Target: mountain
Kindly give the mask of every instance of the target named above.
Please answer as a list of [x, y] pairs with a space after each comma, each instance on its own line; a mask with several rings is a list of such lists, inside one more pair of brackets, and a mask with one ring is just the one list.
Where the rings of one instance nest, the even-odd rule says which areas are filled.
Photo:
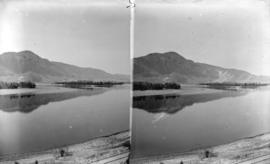
[[232, 69], [228, 69], [220, 67], [202, 63], [195, 62], [191, 60], [185, 58], [179, 54], [175, 52], [168, 52], [164, 53], [152, 53], [145, 56], [134, 58], [134, 65], [133, 72], [134, 78], [133, 76], [134, 81], [162, 82], [168, 82], [191, 83], [216, 82], [270, 82], [270, 77], [262, 76], [258, 76], [254, 75], [242, 70]]
[[13, 81], [24, 80], [36, 82], [54, 82], [59, 81], [82, 80], [102, 80], [123, 81], [129, 81], [129, 75], [111, 74], [99, 69], [89, 68], [85, 68], [63, 63], [51, 61], [40, 57], [34, 53], [30, 51], [22, 51], [20, 52], [7, 52], [0, 55], [0, 81]]

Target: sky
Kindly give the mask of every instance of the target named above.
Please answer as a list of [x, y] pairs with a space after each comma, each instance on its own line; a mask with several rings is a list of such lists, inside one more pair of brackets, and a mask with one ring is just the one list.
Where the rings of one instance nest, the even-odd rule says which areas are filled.
[[76, 66], [97, 68], [112, 73], [130, 74], [129, 38], [129, 9], [126, 8], [127, 4], [126, 0], [75, 0], [45, 0], [0, 0], [0, 53], [7, 52], [16, 52], [24, 50], [30, 50], [42, 57], [51, 60], [76, 65]]
[[135, 27], [135, 57], [143, 56], [155, 52], [159, 52], [174, 51], [191, 60], [229, 68], [241, 69], [257, 75], [270, 75], [270, 14], [269, 1], [259, 0], [193, 0], [136, 0]]

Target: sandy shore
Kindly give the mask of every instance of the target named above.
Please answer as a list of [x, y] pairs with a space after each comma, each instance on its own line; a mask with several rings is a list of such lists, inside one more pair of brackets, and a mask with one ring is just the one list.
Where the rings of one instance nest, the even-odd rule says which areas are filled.
[[[181, 154], [168, 155], [164, 156], [152, 157], [137, 159], [132, 159], [131, 162], [135, 164], [181, 164], [181, 162], [184, 164], [249, 164], [253, 163], [260, 164], [270, 164], [270, 133], [266, 133], [268, 134], [263, 134], [252, 137], [242, 139], [228, 144], [222, 145], [217, 146], [205, 149], [202, 149], [194, 151]], [[208, 154], [208, 157], [205, 155]]]
[[[0, 157], [0, 164], [14, 164], [16, 160], [20, 164], [34, 164], [36, 160], [40, 164], [55, 164], [55, 163], [59, 164], [63, 163], [72, 164], [80, 164], [93, 163], [97, 164], [106, 163], [112, 163], [117, 164], [124, 163], [128, 159], [129, 153], [129, 149], [130, 131], [125, 131], [118, 133], [112, 135], [98, 138], [82, 143], [68, 146], [51, 150], [40, 152], [26, 154], [5, 156]], [[61, 157], [61, 150], [64, 150], [64, 157]]]

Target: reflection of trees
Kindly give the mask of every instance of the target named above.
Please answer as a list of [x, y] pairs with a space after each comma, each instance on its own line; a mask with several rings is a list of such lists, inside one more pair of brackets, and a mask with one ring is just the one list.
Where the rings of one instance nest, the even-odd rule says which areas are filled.
[[105, 92], [105, 90], [101, 89], [99, 90], [78, 90], [67, 92], [52, 93], [40, 94], [32, 94], [34, 93], [22, 94], [2, 95], [0, 97], [0, 110], [7, 112], [14, 112], [18, 111], [24, 113], [29, 113], [33, 111], [43, 105], [45, 105], [51, 102], [54, 102], [61, 101], [78, 97], [83, 96], [88, 96], [100, 94]]
[[232, 97], [241, 96], [247, 94], [247, 92], [219, 92], [217, 93], [210, 93], [191, 95], [161, 95], [147, 96], [143, 96], [133, 97], [133, 108], [136, 108], [144, 110], [151, 113], [158, 113], [165, 112], [163, 113], [173, 114], [183, 109], [188, 106], [190, 106], [196, 103], [201, 103], [209, 101], [211, 101], [228, 97]]

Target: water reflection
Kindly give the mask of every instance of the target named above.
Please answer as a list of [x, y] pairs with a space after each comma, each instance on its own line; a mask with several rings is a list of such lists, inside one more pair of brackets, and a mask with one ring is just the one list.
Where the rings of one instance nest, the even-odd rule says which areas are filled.
[[18, 111], [24, 113], [29, 113], [37, 109], [42, 105], [46, 105], [52, 102], [62, 101], [82, 96], [90, 96], [100, 94], [105, 92], [106, 90], [102, 89], [99, 89], [95, 90], [77, 90], [66, 92], [52, 93], [40, 94], [30, 93], [18, 94], [4, 95], [0, 95], [0, 110], [7, 112], [14, 112]]
[[204, 94], [188, 95], [176, 95], [178, 94], [170, 95], [163, 95], [145, 96], [141, 96], [133, 97], [133, 107], [136, 108], [144, 110], [150, 113], [159, 113], [163, 112], [164, 113], [173, 114], [184, 109], [185, 107], [190, 106], [196, 103], [202, 103], [204, 102], [216, 100], [228, 97], [233, 97], [242, 96], [248, 93], [249, 92], [241, 91], [243, 92], [239, 92], [223, 91], [225, 92], [209, 93]]
[[[129, 128], [129, 98], [130, 91], [128, 88], [124, 89], [109, 89], [99, 88], [92, 90], [71, 90], [52, 88], [50, 87], [45, 95], [43, 88], [35, 91], [35, 93], [18, 95], [0, 96], [0, 135], [0, 156], [8, 154], [17, 154], [41, 151], [73, 144], [84, 142], [97, 137], [109, 135], [118, 132], [126, 130]], [[51, 92], [59, 91], [53, 94]], [[26, 114], [21, 112], [29, 112]]]
[[193, 150], [229, 143], [242, 138], [253, 136], [264, 133], [269, 132], [270, 128], [269, 123], [270, 117], [269, 113], [270, 97], [270, 89], [259, 89], [232, 91], [215, 91], [216, 93], [185, 95], [166, 95], [134, 97], [132, 128], [132, 158], [142, 158], [150, 156], [155, 156], [181, 153]]

